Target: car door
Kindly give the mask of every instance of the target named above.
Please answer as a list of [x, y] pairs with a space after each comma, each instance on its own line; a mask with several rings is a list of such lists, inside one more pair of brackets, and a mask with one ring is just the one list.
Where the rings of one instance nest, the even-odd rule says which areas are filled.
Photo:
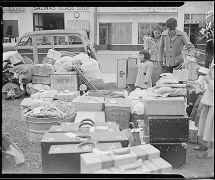
[[32, 36], [27, 36], [25, 37], [21, 37], [19, 41], [17, 43], [15, 47], [15, 48], [21, 56], [26, 56], [32, 60], [33, 62], [34, 60], [34, 54], [33, 41], [34, 37]]
[[53, 49], [53, 45], [52, 40], [53, 42], [53, 36], [49, 35], [37, 35], [35, 41], [36, 39], [36, 51], [38, 52], [36, 52], [38, 60], [38, 63], [41, 64], [45, 56], [46, 57], [48, 53], [49, 48], [50, 49]]
[[77, 34], [61, 34], [57, 35], [54, 35], [54, 50], [59, 51], [66, 51], [74, 53], [81, 53], [86, 52], [85, 48], [84, 47], [83, 39], [82, 39], [81, 35]]

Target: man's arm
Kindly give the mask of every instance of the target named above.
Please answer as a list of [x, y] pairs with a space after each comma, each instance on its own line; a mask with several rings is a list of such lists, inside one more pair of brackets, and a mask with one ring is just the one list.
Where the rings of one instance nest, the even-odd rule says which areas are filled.
[[188, 51], [194, 51], [195, 50], [195, 46], [190, 42], [188, 35], [184, 32], [182, 34], [182, 40], [184, 45], [186, 45]]

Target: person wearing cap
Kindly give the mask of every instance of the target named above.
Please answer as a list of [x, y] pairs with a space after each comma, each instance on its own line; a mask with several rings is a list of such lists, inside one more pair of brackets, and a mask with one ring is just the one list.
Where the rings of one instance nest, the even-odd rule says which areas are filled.
[[195, 50], [195, 48], [193, 44], [190, 41], [186, 33], [178, 30], [177, 28], [176, 30], [177, 24], [177, 20], [174, 18], [169, 18], [166, 22], [167, 30], [162, 33], [161, 38], [161, 43], [159, 53], [159, 60], [164, 69], [164, 72], [167, 73], [172, 73], [174, 68], [175, 68], [184, 62], [182, 52], [183, 47], [185, 44], [188, 50], [188, 54]]
[[154, 63], [150, 62], [150, 55], [148, 51], [144, 49], [142, 49], [139, 53], [140, 62], [141, 62], [138, 69], [138, 72], [135, 84], [135, 86], [140, 88], [145, 89], [152, 87], [151, 77], [152, 75], [153, 70], [154, 66], [153, 68], [153, 64]]
[[150, 61], [153, 63], [154, 67], [152, 75], [152, 86], [155, 86], [157, 81], [159, 80], [161, 72], [162, 73], [163, 73], [163, 69], [160, 65], [159, 60], [159, 51], [161, 40], [161, 35], [163, 30], [161, 26], [158, 24], [152, 29], [152, 33], [151, 36], [146, 39], [144, 43], [144, 49], [146, 49], [150, 54]]

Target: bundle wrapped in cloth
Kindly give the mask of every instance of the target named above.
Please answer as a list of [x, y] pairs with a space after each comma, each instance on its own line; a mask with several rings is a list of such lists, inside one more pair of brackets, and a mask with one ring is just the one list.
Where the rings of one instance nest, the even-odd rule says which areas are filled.
[[185, 96], [186, 94], [186, 84], [179, 84], [179, 82], [175, 76], [173, 74], [169, 73], [163, 73], [162, 75], [161, 73], [161, 78], [157, 81], [156, 86], [155, 85], [152, 89], [152, 93], [153, 92], [155, 97], [158, 98], [166, 97]]
[[52, 118], [53, 117], [57, 117], [62, 121], [68, 121], [70, 117], [72, 118], [75, 113], [75, 108], [70, 104], [72, 103], [60, 101], [44, 101], [40, 103], [40, 106], [37, 105], [36, 107], [34, 106], [28, 107], [30, 108], [25, 109], [24, 115], [27, 117], [28, 116], [42, 118], [48, 117]]

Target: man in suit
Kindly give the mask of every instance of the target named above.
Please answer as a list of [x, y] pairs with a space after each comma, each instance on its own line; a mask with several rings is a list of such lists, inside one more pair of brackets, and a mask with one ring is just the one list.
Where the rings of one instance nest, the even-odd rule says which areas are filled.
[[195, 48], [193, 44], [190, 41], [186, 33], [183, 32], [176, 29], [177, 25], [177, 20], [174, 18], [169, 18], [166, 22], [167, 30], [162, 33], [161, 39], [161, 43], [159, 51], [159, 60], [164, 69], [164, 72], [167, 73], [172, 73], [174, 68], [175, 68], [180, 65], [184, 61], [182, 53], [183, 46], [186, 45], [187, 49], [188, 49], [188, 53], [194, 50], [195, 50]]

